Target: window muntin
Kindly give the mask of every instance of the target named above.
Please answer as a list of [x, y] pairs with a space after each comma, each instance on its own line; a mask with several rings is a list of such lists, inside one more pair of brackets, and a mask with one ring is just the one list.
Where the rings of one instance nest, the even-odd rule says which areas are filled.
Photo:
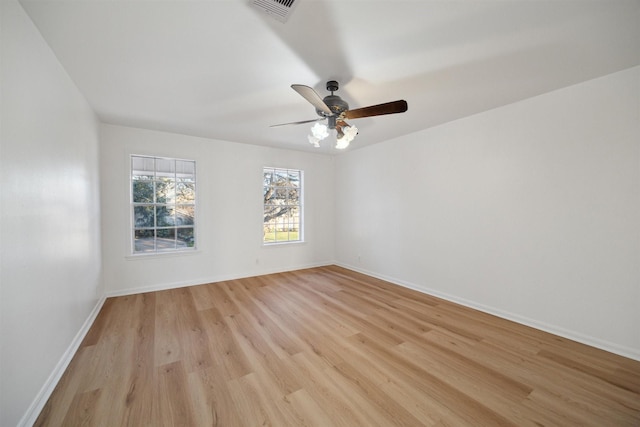
[[263, 229], [263, 243], [267, 244], [303, 241], [302, 214], [302, 205], [303, 197], [302, 192], [303, 172], [299, 170], [264, 167], [263, 172], [263, 200], [264, 204]]
[[195, 161], [189, 160], [131, 155], [131, 204], [132, 226], [132, 250], [134, 254], [178, 251], [195, 249], [195, 226], [196, 182]]

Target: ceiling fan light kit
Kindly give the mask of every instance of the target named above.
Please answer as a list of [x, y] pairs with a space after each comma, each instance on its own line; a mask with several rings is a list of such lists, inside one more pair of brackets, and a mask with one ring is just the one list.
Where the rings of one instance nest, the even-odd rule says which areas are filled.
[[[295, 84], [290, 86], [310, 103], [314, 106], [321, 119], [315, 119], [276, 125], [271, 126], [293, 125], [316, 122], [311, 129], [311, 133], [308, 137], [309, 143], [316, 147], [320, 146], [319, 142], [329, 136], [328, 129], [336, 130], [336, 149], [346, 149], [358, 133], [358, 128], [349, 124], [344, 120], [407, 112], [408, 106], [406, 100], [401, 100], [350, 110], [347, 102], [333, 93], [339, 89], [338, 81], [331, 80], [326, 83], [326, 89], [332, 93], [322, 98], [309, 86]], [[327, 125], [317, 122], [327, 119]]]
[[336, 144], [335, 148], [340, 149], [346, 149], [358, 133], [358, 129], [354, 126], [348, 126], [344, 127], [337, 127], [337, 137]]
[[326, 125], [316, 122], [311, 128], [311, 135], [308, 135], [308, 140], [314, 147], [318, 148], [320, 147], [319, 142], [329, 136], [328, 128]]

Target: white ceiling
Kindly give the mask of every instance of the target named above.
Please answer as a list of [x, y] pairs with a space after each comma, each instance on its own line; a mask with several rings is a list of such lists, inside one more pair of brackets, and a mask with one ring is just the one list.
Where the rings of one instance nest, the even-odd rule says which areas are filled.
[[349, 149], [366, 146], [640, 64], [640, 1], [524, 0], [481, 1], [361, 0], [300, 0], [285, 25], [252, 8], [250, 0], [155, 1], [151, 0], [21, 0], [22, 5], [103, 122], [239, 142], [331, 154], [335, 152], [328, 140], [317, 150], [306, 141], [310, 125], [269, 128], [273, 124], [317, 118], [314, 108], [289, 87], [294, 83], [311, 85], [324, 97], [326, 80], [335, 79], [342, 83], [338, 93], [354, 108], [400, 99], [408, 100], [408, 113], [352, 121], [361, 131]]

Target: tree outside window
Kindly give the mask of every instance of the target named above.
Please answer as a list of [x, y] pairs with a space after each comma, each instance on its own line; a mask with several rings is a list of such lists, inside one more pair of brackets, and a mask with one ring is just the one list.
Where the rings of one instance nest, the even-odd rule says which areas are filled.
[[195, 249], [195, 220], [196, 186], [195, 161], [134, 155], [131, 159], [131, 206], [133, 230], [132, 235], [134, 253], [151, 253]]
[[302, 181], [303, 173], [299, 170], [273, 168], [265, 167], [263, 171], [263, 197], [264, 205], [263, 228], [263, 240], [265, 244], [302, 241]]

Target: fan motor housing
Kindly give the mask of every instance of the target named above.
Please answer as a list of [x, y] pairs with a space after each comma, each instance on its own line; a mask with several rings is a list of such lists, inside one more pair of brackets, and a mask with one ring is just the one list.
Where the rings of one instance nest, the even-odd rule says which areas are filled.
[[[323, 100], [326, 105], [327, 105], [334, 115], [339, 115], [345, 111], [347, 111], [349, 108], [348, 104], [337, 95], [327, 95]], [[316, 110], [320, 116], [326, 116], [326, 114], [320, 110]]]

